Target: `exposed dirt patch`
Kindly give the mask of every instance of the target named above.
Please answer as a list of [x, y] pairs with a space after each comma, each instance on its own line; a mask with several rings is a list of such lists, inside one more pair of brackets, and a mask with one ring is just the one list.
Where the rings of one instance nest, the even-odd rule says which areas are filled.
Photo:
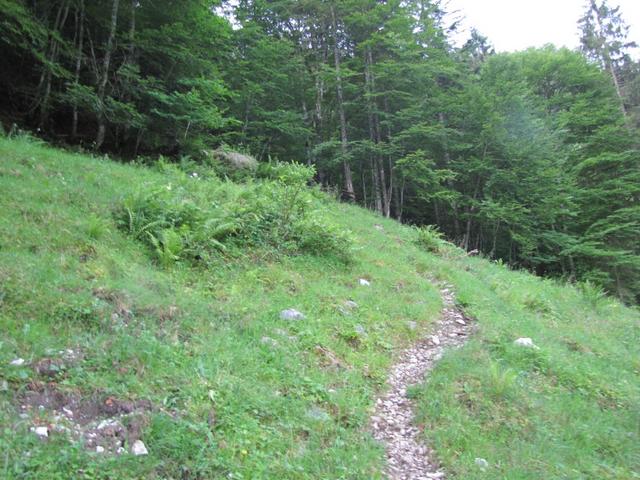
[[151, 402], [144, 400], [125, 400], [97, 393], [90, 396], [83, 396], [77, 393], [61, 391], [55, 383], [33, 382], [18, 399], [21, 418], [30, 418], [36, 427], [46, 427], [49, 434], [60, 434], [69, 436], [72, 441], [81, 443], [88, 449], [99, 453], [121, 454], [141, 437], [142, 430], [146, 423], [148, 414], [153, 408]]
[[377, 400], [374, 414], [371, 418], [371, 425], [373, 436], [384, 444], [387, 460], [386, 475], [391, 480], [416, 480], [443, 479], [447, 476], [440, 466], [431, 448], [424, 443], [424, 431], [414, 424], [414, 403], [407, 395], [407, 389], [424, 381], [446, 349], [461, 347], [473, 329], [472, 322], [456, 306], [454, 294], [450, 286], [444, 285], [440, 291], [444, 305], [440, 319], [429, 336], [400, 354], [387, 380], [388, 391]]

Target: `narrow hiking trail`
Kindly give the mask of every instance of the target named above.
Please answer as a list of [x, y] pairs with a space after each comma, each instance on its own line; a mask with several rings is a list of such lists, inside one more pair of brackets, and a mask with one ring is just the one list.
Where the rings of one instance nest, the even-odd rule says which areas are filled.
[[389, 480], [419, 480], [442, 479], [446, 477], [445, 472], [441, 469], [432, 449], [424, 443], [424, 435], [414, 423], [414, 403], [407, 395], [407, 389], [425, 381], [431, 371], [446, 349], [461, 347], [472, 331], [473, 325], [455, 305], [455, 296], [451, 285], [444, 285], [440, 288], [443, 304], [442, 313], [431, 334], [400, 354], [387, 380], [388, 390], [376, 402], [374, 415], [370, 418], [374, 437], [385, 445], [387, 465], [385, 472]]

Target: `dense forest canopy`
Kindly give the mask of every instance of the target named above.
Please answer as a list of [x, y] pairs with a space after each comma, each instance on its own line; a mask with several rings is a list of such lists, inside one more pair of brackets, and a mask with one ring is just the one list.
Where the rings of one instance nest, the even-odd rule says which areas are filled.
[[640, 301], [640, 64], [630, 56], [633, 47], [621, 12], [603, 0], [586, 2], [584, 16], [576, 20], [582, 36], [581, 51], [548, 47], [496, 55], [488, 38], [474, 31], [464, 46], [454, 47], [449, 34], [457, 27], [438, 0], [301, 0], [240, 0], [232, 3], [206, 0], [0, 0], [0, 120], [6, 132], [25, 127], [52, 141], [103, 152], [127, 159], [162, 155], [178, 160], [207, 161], [207, 152], [225, 143], [251, 153], [260, 160], [295, 161], [315, 166], [317, 182], [340, 191], [342, 197], [404, 222], [438, 225], [443, 233], [463, 247], [544, 274], [597, 283], [628, 302]]

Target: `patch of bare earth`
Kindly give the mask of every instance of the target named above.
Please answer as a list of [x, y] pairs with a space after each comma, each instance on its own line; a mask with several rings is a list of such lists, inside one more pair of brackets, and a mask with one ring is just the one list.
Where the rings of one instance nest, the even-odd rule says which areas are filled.
[[20, 418], [32, 422], [31, 430], [43, 439], [56, 435], [63, 435], [73, 442], [81, 444], [90, 451], [106, 454], [120, 454], [132, 449], [133, 444], [140, 440], [143, 428], [146, 424], [149, 412], [154, 408], [148, 400], [125, 400], [97, 392], [88, 395], [61, 389], [58, 384], [59, 379], [65, 376], [68, 367], [82, 360], [82, 355], [75, 350], [60, 351], [61, 356], [45, 358], [34, 363], [32, 369], [41, 378], [30, 383], [24, 391], [16, 396]]
[[425, 433], [414, 424], [414, 403], [407, 395], [407, 389], [424, 381], [446, 349], [461, 347], [472, 332], [473, 326], [470, 321], [455, 305], [455, 297], [451, 286], [445, 284], [440, 291], [444, 306], [441, 316], [433, 331], [430, 335], [400, 354], [387, 380], [388, 388], [385, 394], [376, 401], [374, 414], [371, 418], [371, 426], [374, 438], [383, 443], [386, 451], [386, 475], [391, 480], [415, 480], [444, 479], [446, 475], [428, 444], [424, 443]]
[[34, 424], [34, 430], [38, 427], [47, 429], [47, 435], [67, 435], [72, 441], [82, 443], [88, 450], [108, 454], [122, 454], [139, 439], [147, 418], [145, 414], [151, 410], [152, 406], [150, 402], [143, 400], [136, 401], [122, 400], [110, 396], [96, 395], [87, 398], [75, 393], [61, 392], [54, 383], [44, 384], [34, 383], [20, 398], [20, 413], [22, 418], [30, 418]]

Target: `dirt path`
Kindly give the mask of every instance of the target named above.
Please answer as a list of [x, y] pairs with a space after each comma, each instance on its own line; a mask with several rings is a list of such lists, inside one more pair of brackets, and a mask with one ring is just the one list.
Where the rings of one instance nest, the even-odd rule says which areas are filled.
[[423, 382], [446, 349], [463, 346], [473, 327], [469, 321], [455, 305], [455, 297], [451, 286], [443, 285], [440, 291], [444, 306], [440, 319], [429, 336], [400, 354], [387, 380], [388, 391], [377, 400], [374, 415], [370, 418], [374, 437], [385, 445], [387, 462], [386, 475], [391, 480], [421, 480], [446, 478], [445, 472], [441, 469], [432, 449], [423, 443], [424, 435], [413, 423], [414, 402], [407, 398], [407, 388]]

